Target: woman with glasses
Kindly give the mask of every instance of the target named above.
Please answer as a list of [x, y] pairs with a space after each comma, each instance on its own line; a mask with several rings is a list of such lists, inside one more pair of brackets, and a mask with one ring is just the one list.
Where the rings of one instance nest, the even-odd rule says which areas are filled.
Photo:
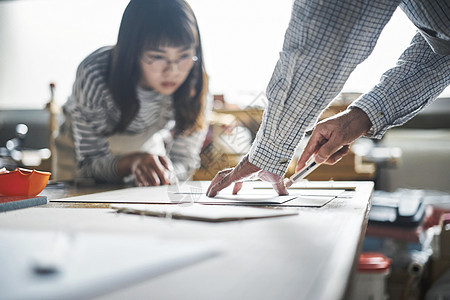
[[100, 48], [85, 58], [78, 68], [72, 94], [63, 108], [65, 119], [55, 140], [56, 158], [53, 170], [55, 179], [62, 180], [81, 178], [92, 178], [99, 182], [115, 183], [130, 180], [141, 186], [171, 184], [177, 179], [188, 179], [199, 165], [199, 154], [206, 132], [206, 108], [207, 80], [204, 68], [199, 30], [193, 11], [184, 0], [131, 0], [123, 14], [116, 46]]

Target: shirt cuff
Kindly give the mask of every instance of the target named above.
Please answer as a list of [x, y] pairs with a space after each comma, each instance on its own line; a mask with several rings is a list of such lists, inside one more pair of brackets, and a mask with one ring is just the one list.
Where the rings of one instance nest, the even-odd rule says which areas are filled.
[[279, 176], [283, 177], [287, 170], [294, 154], [296, 148], [290, 149], [286, 147], [281, 146], [266, 138], [261, 135], [259, 131], [257, 136], [248, 154], [249, 162], [253, 164], [263, 170], [270, 172]]
[[107, 156], [100, 158], [95, 158], [88, 162], [88, 161], [82, 163], [80, 168], [80, 172], [83, 177], [92, 178], [98, 181], [102, 182], [113, 183], [117, 183], [122, 182], [122, 177], [118, 174], [117, 169], [118, 156]]
[[370, 120], [372, 124], [372, 126], [366, 134], [365, 136], [372, 138], [381, 139], [389, 127], [388, 124], [390, 119], [389, 108], [384, 101], [385, 97], [384, 93], [380, 90], [374, 89], [368, 93], [363, 95], [358, 99], [353, 102], [349, 107], [349, 109], [358, 108], [365, 112]]
[[181, 163], [179, 162], [173, 162], [173, 169], [174, 174], [177, 178], [177, 179], [181, 181], [185, 181], [190, 179], [194, 172], [195, 171], [191, 171], [189, 172], [187, 167]]

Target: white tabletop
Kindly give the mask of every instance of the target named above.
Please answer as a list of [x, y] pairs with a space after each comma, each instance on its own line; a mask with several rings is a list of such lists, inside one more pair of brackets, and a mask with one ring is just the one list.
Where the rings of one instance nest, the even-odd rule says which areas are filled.
[[[162, 241], [195, 244], [205, 243], [214, 246], [217, 251], [216, 255], [208, 255], [194, 263], [184, 265], [147, 278], [141, 278], [132, 284], [128, 283], [111, 287], [107, 294], [87, 293], [90, 298], [103, 299], [263, 299], [343, 299], [366, 227], [371, 195], [373, 188], [373, 182], [334, 182], [334, 186], [354, 186], [357, 190], [344, 193], [321, 208], [290, 208], [298, 211], [298, 215], [273, 218], [219, 223], [210, 223], [114, 213], [112, 209], [94, 208], [34, 207], [0, 214], [0, 232], [6, 230], [17, 230], [23, 232], [61, 231], [79, 234], [100, 234], [117, 235], [118, 242], [124, 236], [142, 236]], [[128, 253], [121, 253], [122, 257], [126, 257]]]

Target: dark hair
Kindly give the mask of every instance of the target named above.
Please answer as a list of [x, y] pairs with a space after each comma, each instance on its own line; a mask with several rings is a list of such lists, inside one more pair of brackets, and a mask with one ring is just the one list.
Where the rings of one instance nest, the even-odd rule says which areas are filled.
[[116, 127], [114, 132], [124, 131], [136, 115], [139, 109], [139, 104], [136, 93], [136, 87], [141, 77], [140, 59], [143, 52], [148, 49], [163, 45], [176, 47], [188, 45], [195, 45], [196, 54], [198, 58], [183, 84], [173, 94], [176, 124], [174, 129], [177, 134], [204, 127], [203, 115], [207, 86], [207, 78], [204, 70], [200, 36], [199, 30], [195, 16], [190, 6], [183, 0], [131, 0], [124, 12], [119, 31], [117, 43], [113, 50], [108, 75], [108, 84], [114, 100], [121, 112], [120, 120]]

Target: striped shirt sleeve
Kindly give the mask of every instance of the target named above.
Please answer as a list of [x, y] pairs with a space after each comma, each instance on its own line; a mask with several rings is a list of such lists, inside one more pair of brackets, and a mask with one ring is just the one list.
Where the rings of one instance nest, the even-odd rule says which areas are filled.
[[188, 180], [200, 166], [200, 154], [207, 132], [209, 115], [212, 109], [212, 99], [208, 94], [206, 107], [204, 111], [206, 123], [203, 130], [199, 130], [187, 135], [180, 135], [175, 137], [168, 154], [173, 164], [175, 173], [179, 180]]
[[188, 180], [192, 176], [195, 171], [200, 165], [200, 151], [203, 144], [204, 139], [206, 135], [206, 130], [197, 131], [189, 135], [183, 136], [179, 136], [175, 137], [171, 148], [169, 152], [169, 156], [173, 164], [175, 174], [179, 180]]
[[109, 144], [104, 132], [110, 129], [111, 124], [111, 111], [108, 107], [107, 102], [102, 100], [105, 96], [106, 86], [104, 72], [107, 56], [99, 58], [95, 53], [83, 61], [78, 68], [72, 94], [69, 100], [68, 108], [70, 112], [75, 148], [80, 175], [84, 177], [95, 178], [96, 180], [110, 182], [119, 182], [121, 179], [116, 170], [116, 166], [117, 158], [111, 154]]

